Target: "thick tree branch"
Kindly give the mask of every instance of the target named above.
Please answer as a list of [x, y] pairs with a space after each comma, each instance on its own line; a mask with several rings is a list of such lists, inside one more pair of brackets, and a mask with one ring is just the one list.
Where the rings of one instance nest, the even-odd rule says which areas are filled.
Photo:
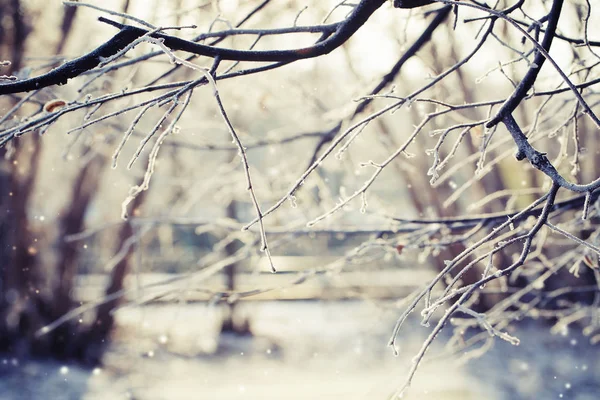
[[[526, 96], [528, 91], [532, 88], [543, 65], [546, 60], [546, 56], [537, 50], [534, 59], [534, 60], [526, 74], [511, 96], [509, 97], [497, 113], [486, 125], [487, 128], [490, 128], [502, 121], [505, 116], [512, 113]], [[555, 36], [558, 23], [562, 11], [563, 0], [554, 0], [552, 7], [548, 16], [548, 25], [543, 39], [541, 45], [548, 52]]]
[[116, 54], [140, 36], [142, 36], [130, 29], [123, 29], [108, 41], [89, 53], [74, 60], [65, 63], [47, 73], [34, 78], [4, 84], [0, 84], [0, 95], [27, 92], [54, 85], [61, 85], [66, 84], [68, 80], [77, 76], [84, 72], [92, 69], [99, 65], [103, 60]]
[[[68, 80], [94, 68], [106, 59], [116, 54], [139, 37], [149, 34], [152, 38], [162, 39], [165, 46], [173, 51], [177, 50], [213, 58], [218, 57], [222, 60], [249, 61], [254, 62], [282, 62], [287, 63], [303, 59], [318, 57], [329, 53], [343, 44], [365, 23], [372, 14], [384, 4], [386, 0], [362, 0], [350, 15], [338, 28], [333, 34], [324, 33], [322, 38], [312, 46], [290, 50], [275, 50], [257, 51], [239, 50], [215, 47], [200, 44], [162, 33], [151, 33], [147, 30], [133, 26], [123, 25], [121, 31], [108, 41], [90, 53], [75, 60], [66, 63], [46, 74], [30, 79], [0, 85], [0, 94], [7, 94], [25, 92], [57, 84], [65, 84]], [[109, 21], [101, 18], [105, 22]]]
[[436, 1], [434, 0], [394, 0], [393, 4], [395, 8], [405, 8], [403, 9], [415, 8], [423, 6], [434, 3]]
[[575, 184], [568, 181], [560, 174], [548, 159], [544, 153], [538, 151], [531, 145], [512, 115], [508, 114], [502, 120], [517, 146], [517, 152], [515, 156], [518, 160], [528, 159], [532, 166], [544, 173], [547, 176], [558, 186], [579, 193], [590, 193], [600, 187], [600, 177], [586, 185]]

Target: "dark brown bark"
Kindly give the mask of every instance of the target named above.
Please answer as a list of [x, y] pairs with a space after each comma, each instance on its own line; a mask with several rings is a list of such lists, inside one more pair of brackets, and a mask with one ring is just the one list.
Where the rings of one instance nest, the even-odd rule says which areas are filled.
[[[40, 320], [37, 304], [41, 302], [42, 291], [40, 277], [38, 273], [37, 252], [27, 216], [27, 207], [37, 174], [37, 164], [41, 148], [39, 137], [33, 136], [13, 143], [8, 158], [7, 149], [0, 149], [0, 349], [24, 352], [29, 352], [28, 336], [21, 334]], [[14, 74], [20, 69], [29, 28], [20, 11], [21, 4], [18, 0], [0, 1], [0, 21], [10, 20], [11, 24], [0, 24], [0, 59], [7, 59], [12, 62], [8, 67], [8, 74]], [[27, 158], [32, 157], [31, 163], [24, 169], [19, 166], [20, 155], [25, 152]], [[3, 98], [1, 101], [12, 101]]]
[[55, 296], [54, 303], [55, 315], [60, 316], [69, 311], [73, 307], [71, 296], [79, 260], [78, 243], [65, 241], [64, 238], [68, 235], [80, 232], [84, 229], [84, 220], [86, 212], [98, 188], [102, 170], [106, 162], [103, 156], [96, 155], [87, 163], [76, 178], [73, 184], [72, 192], [68, 206], [62, 214], [63, 216], [60, 223], [61, 227], [59, 238], [59, 258], [57, 275], [53, 292]]
[[[38, 336], [39, 330], [72, 309], [73, 304], [71, 296], [79, 259], [76, 244], [64, 242], [64, 236], [81, 231], [84, 227], [85, 214], [97, 189], [101, 170], [106, 160], [101, 156], [93, 157], [80, 172], [73, 185], [72, 194], [60, 221], [58, 253], [58, 265], [42, 265], [38, 232], [33, 231], [29, 219], [29, 205], [37, 180], [42, 149], [42, 138], [35, 133], [12, 141], [8, 148], [0, 149], [0, 351], [6, 351], [20, 357], [31, 355], [64, 358], [81, 358], [86, 345], [78, 323], [68, 322], [47, 334]], [[23, 19], [19, 1], [0, 1], [0, 20], [10, 17], [12, 24], [0, 24], [0, 58], [12, 61], [7, 74], [15, 74], [20, 68], [25, 46], [26, 35], [30, 30]], [[66, 11], [62, 29], [63, 35], [58, 45], [58, 51], [62, 49], [70, 33], [75, 13]]]
[[[4, 161], [5, 167], [0, 177], [2, 184], [0, 188], [0, 246], [2, 247], [0, 269], [2, 277], [0, 303], [0, 349], [15, 351], [21, 353], [29, 353], [36, 344], [27, 343], [32, 335], [32, 330], [43, 327], [44, 309], [40, 305], [44, 303], [45, 288], [38, 258], [38, 248], [28, 218], [27, 209], [37, 174], [37, 165], [41, 148], [39, 137], [33, 135], [14, 144], [13, 158]], [[21, 153], [26, 153], [25, 157], [32, 160], [25, 174], [20, 173], [19, 161]]]
[[8, 67], [8, 71], [11, 75], [16, 72], [21, 68], [26, 38], [31, 30], [21, 11], [21, 5], [20, 0], [0, 0], [0, 21], [7, 20], [11, 20], [10, 24], [0, 23], [0, 60], [10, 60], [12, 64]]

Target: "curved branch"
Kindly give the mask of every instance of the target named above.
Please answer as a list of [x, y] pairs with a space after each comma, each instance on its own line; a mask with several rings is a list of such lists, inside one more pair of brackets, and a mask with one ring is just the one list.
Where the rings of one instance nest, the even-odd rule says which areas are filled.
[[[404, 224], [431, 225], [446, 225], [453, 229], [457, 224], [462, 228], [471, 227], [481, 223], [486, 224], [501, 222], [508, 220], [514, 223], [520, 222], [532, 216], [538, 215], [540, 211], [539, 207], [524, 212], [520, 211], [490, 213], [470, 216], [463, 215], [454, 217], [425, 219], [417, 218], [404, 218], [391, 216], [387, 215], [386, 217], [394, 221]], [[579, 195], [568, 198], [559, 202], [554, 202], [550, 212], [553, 213], [557, 211], [562, 212], [582, 207], [587, 202], [595, 202], [600, 196], [600, 191], [592, 191], [588, 199], [587, 195]]]
[[[65, 84], [68, 80], [94, 68], [100, 64], [103, 60], [116, 54], [138, 38], [147, 35], [164, 41], [164, 45], [173, 51], [177, 50], [213, 58], [218, 57], [222, 60], [228, 60], [258, 62], [289, 62], [321, 56], [329, 53], [343, 44], [365, 23], [372, 14], [384, 4], [386, 0], [362, 0], [350, 15], [338, 28], [333, 34], [326, 32], [316, 44], [304, 48], [289, 50], [273, 50], [259, 51], [239, 50], [215, 47], [199, 44], [173, 36], [160, 33], [151, 33], [147, 30], [129, 25], [123, 25], [121, 31], [108, 41], [93, 51], [75, 60], [68, 62], [49, 72], [35, 78], [0, 85], [0, 95], [30, 91], [57, 84]], [[110, 21], [102, 18], [100, 20], [105, 22]]]
[[557, 185], [571, 191], [579, 193], [590, 193], [600, 187], [600, 178], [597, 179], [587, 184], [577, 184], [569, 182], [561, 175], [558, 172], [554, 166], [548, 159], [545, 154], [538, 151], [531, 145], [512, 115], [509, 114], [504, 117], [502, 121], [511, 135], [517, 147], [516, 159], [520, 161], [527, 158], [531, 165], [542, 172], [552, 180]]

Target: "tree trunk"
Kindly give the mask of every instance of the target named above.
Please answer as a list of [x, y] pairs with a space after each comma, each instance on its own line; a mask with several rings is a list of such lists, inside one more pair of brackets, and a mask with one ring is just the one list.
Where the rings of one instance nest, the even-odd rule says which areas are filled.
[[[29, 206], [39, 172], [39, 164], [42, 151], [42, 138], [35, 132], [11, 141], [5, 148], [0, 149], [0, 351], [11, 353], [15, 357], [41, 356], [84, 361], [96, 363], [100, 360], [102, 347], [97, 346], [98, 341], [105, 344], [113, 324], [111, 312], [118, 302], [112, 301], [100, 307], [95, 325], [87, 329], [77, 321], [68, 321], [47, 333], [39, 335], [41, 329], [67, 313], [76, 306], [72, 297], [80, 256], [77, 243], [65, 242], [65, 236], [83, 231], [86, 213], [99, 186], [102, 170], [106, 163], [105, 156], [94, 155], [78, 174], [73, 183], [71, 196], [60, 218], [57, 250], [57, 264], [51, 265], [42, 262], [40, 244], [37, 240], [41, 233], [33, 231], [30, 221]], [[11, 60], [10, 67], [1, 74], [14, 75], [20, 69], [29, 28], [23, 19], [18, 0], [0, 0], [0, 20], [11, 19], [12, 24], [0, 24], [0, 60]], [[121, 291], [128, 268], [128, 253], [113, 270], [110, 284], [106, 291], [107, 295]], [[63, 34], [57, 48], [60, 52], [65, 44], [74, 20], [76, 8], [66, 8], [61, 30]], [[123, 243], [131, 234], [131, 225], [125, 224], [118, 237]], [[0, 102], [12, 102], [1, 109], [10, 109], [17, 99], [5, 97]], [[143, 200], [143, 194], [136, 199], [134, 206], [138, 207]]]
[[[110, 335], [114, 326], [114, 310], [118, 307], [123, 298], [118, 294], [124, 289], [124, 281], [129, 271], [131, 262], [131, 258], [135, 251], [139, 238], [135, 238], [136, 233], [134, 230], [131, 222], [127, 222], [122, 225], [118, 235], [118, 253], [122, 256], [113, 268], [111, 272], [109, 284], [105, 291], [105, 295], [109, 300], [105, 302], [98, 307], [95, 320], [85, 331], [81, 336], [82, 347], [82, 352], [81, 357], [86, 363], [93, 364], [99, 363], [104, 352], [110, 340]], [[146, 192], [144, 191], [139, 194], [133, 201], [131, 205], [133, 212], [142, 205]]]
[[[227, 302], [226, 314], [223, 319], [221, 326], [221, 332], [228, 332], [240, 335], [246, 335], [251, 334], [250, 326], [246, 318], [241, 319], [237, 318], [236, 311], [237, 302]], [[225, 266], [224, 272], [226, 281], [226, 289], [229, 293], [236, 289], [236, 281], [237, 267], [235, 263]], [[226, 217], [232, 219], [237, 219], [236, 200], [233, 198], [226, 208]], [[239, 244], [234, 241], [229, 243], [225, 247], [225, 252], [227, 257], [234, 255], [239, 248]]]

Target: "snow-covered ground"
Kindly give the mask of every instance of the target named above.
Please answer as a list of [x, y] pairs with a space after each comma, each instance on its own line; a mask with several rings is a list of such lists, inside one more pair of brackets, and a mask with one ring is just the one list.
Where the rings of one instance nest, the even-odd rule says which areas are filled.
[[[240, 399], [387, 399], [402, 382], [427, 329], [413, 323], [400, 337], [400, 355], [396, 358], [386, 344], [398, 311], [391, 307], [367, 302], [253, 302], [242, 305], [240, 312], [251, 318], [254, 337], [216, 336], [219, 310], [199, 304], [181, 306], [165, 305], [122, 309], [117, 316], [121, 328], [102, 368], [87, 371], [76, 366], [47, 362], [0, 359], [0, 400], [40, 399], [125, 399], [158, 400], [200, 399], [215, 400]], [[522, 344], [516, 347], [498, 339], [483, 357], [459, 367], [452, 358], [441, 357], [424, 364], [405, 398], [442, 400], [467, 399], [509, 400], [520, 399], [559, 399], [596, 400], [600, 398], [600, 351], [574, 330], [551, 336], [546, 327], [528, 323], [516, 330]], [[432, 356], [443, 347], [445, 339], [442, 334]]]

